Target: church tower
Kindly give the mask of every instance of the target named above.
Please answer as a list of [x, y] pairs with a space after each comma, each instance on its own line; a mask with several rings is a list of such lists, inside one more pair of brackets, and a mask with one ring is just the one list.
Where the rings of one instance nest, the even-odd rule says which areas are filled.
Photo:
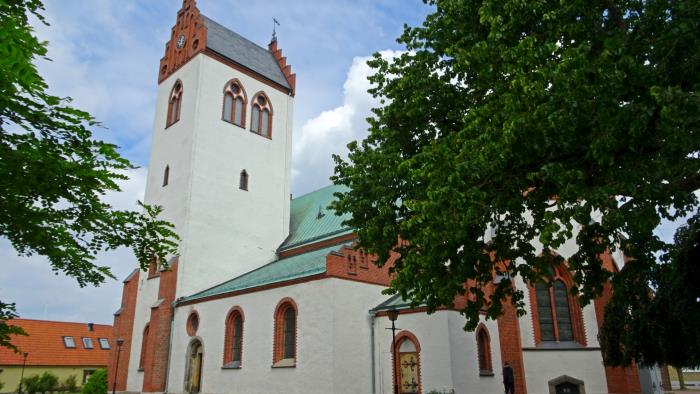
[[201, 14], [194, 0], [184, 0], [159, 65], [156, 107], [145, 199], [145, 203], [164, 207], [160, 217], [173, 223], [180, 238], [179, 254], [171, 259], [171, 270], [161, 271], [154, 266], [147, 272], [136, 271], [125, 280], [122, 307], [115, 314], [115, 336], [124, 339], [118, 377], [110, 375], [110, 386], [116, 378], [118, 390], [156, 392], [164, 391], [173, 300], [198, 292], [262, 266], [275, 258], [277, 249], [289, 235], [292, 122], [296, 78], [273, 37], [267, 48], [263, 48]]

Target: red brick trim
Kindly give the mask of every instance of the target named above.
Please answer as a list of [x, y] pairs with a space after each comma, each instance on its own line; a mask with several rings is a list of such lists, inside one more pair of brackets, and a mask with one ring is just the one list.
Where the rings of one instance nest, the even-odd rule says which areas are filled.
[[[205, 27], [203, 18], [197, 8], [194, 0], [185, 0], [182, 7], [178, 12], [175, 26], [171, 30], [171, 37], [165, 46], [165, 55], [160, 61], [158, 77], [158, 83], [162, 82], [199, 53], [205, 50], [207, 42], [207, 28]], [[185, 43], [182, 48], [177, 48], [177, 41], [180, 36], [185, 37]]]
[[350, 233], [351, 234], [346, 234], [336, 237], [317, 242], [304, 245], [285, 250], [279, 252], [280, 259], [316, 250], [337, 244], [353, 241], [357, 238], [356, 234]]
[[515, 392], [519, 394], [527, 394], [525, 378], [523, 357], [520, 332], [519, 321], [516, 310], [509, 298], [502, 301], [503, 307], [503, 314], [497, 319], [501, 359], [501, 363], [509, 362], [513, 369], [515, 384]]
[[[116, 390], [125, 391], [127, 382], [129, 361], [131, 357], [131, 351], [136, 302], [137, 300], [139, 277], [139, 272], [136, 268], [124, 281], [120, 311], [114, 318], [112, 347], [110, 353], [108, 368], [108, 387], [112, 388], [116, 380]], [[114, 376], [118, 351], [119, 355], [118, 375]], [[124, 341], [120, 350], [116, 344], [116, 339], [123, 339]]]
[[146, 323], [142, 332], [142, 337], [140, 354], [139, 363], [139, 370], [143, 370], [145, 368], [146, 362], [147, 349], [149, 341], [150, 333], [150, 323]]
[[[166, 129], [172, 125], [178, 122], [180, 118], [181, 112], [182, 101], [184, 89], [183, 85], [180, 79], [177, 79], [174, 84], [169, 96], [168, 101], [168, 108], [166, 122]], [[174, 120], [172, 119], [174, 110]]]
[[186, 323], [186, 331], [189, 336], [192, 337], [196, 336], [199, 326], [201, 322], [197, 310], [192, 310], [188, 316]]
[[241, 334], [241, 349], [240, 366], [242, 366], [243, 354], [243, 337], [245, 330], [245, 317], [242, 308], [239, 306], [233, 306], [227, 314], [225, 325], [224, 341], [223, 364], [224, 365], [233, 361], [233, 350], [234, 328], [233, 322], [235, 317], [240, 316], [242, 321]]
[[[490, 343], [491, 341], [489, 332], [487, 328], [483, 323], [480, 323], [475, 331], [475, 337], [477, 344], [477, 364], [479, 368], [479, 375], [493, 375], [493, 367], [492, 362], [491, 347]], [[482, 355], [482, 340], [483, 342], [484, 354]], [[484, 360], [484, 366], [481, 362], [482, 356]]]
[[392, 373], [392, 388], [398, 377], [398, 385], [400, 382], [400, 374], [397, 378], [395, 374], [400, 372], [400, 358], [395, 360], [394, 354], [398, 353], [401, 345], [403, 341], [410, 340], [414, 344], [416, 351], [418, 374], [418, 394], [422, 393], [422, 376], [420, 356], [421, 347], [418, 339], [412, 332], [405, 330], [403, 330], [396, 334], [395, 343], [395, 352], [390, 348], [392, 363], [394, 366]]
[[291, 95], [294, 96], [296, 91], [295, 87], [296, 85], [296, 74], [291, 72], [291, 65], [286, 64], [286, 57], [282, 57], [282, 50], [278, 48], [276, 39], [269, 43], [268, 48], [275, 58], [280, 68], [284, 75], [287, 82], [291, 88]]
[[298, 342], [298, 323], [299, 317], [298, 312], [299, 310], [297, 305], [293, 299], [289, 297], [285, 297], [279, 301], [275, 309], [274, 316], [273, 354], [273, 365], [284, 358], [284, 313], [290, 308], [294, 309], [295, 313], [294, 344], [294, 356], [295, 362], [298, 358], [298, 350], [297, 346]]

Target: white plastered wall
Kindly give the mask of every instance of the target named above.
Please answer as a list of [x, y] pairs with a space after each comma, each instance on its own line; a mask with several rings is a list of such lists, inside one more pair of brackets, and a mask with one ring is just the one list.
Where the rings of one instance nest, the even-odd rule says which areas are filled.
[[523, 357], [526, 375], [527, 394], [549, 394], [548, 382], [563, 375], [569, 376], [584, 382], [586, 394], [604, 394], [608, 393], [606, 380], [601, 353], [598, 349], [570, 350], [527, 350], [523, 351]]
[[[387, 297], [380, 294], [383, 287], [338, 279], [323, 279], [184, 306], [176, 308], [167, 392], [178, 393], [184, 390], [187, 350], [192, 339], [185, 331], [187, 317], [192, 310], [197, 310], [200, 320], [197, 336], [202, 341], [204, 353], [202, 379], [202, 393], [360, 393], [370, 391], [370, 333], [367, 311]], [[271, 368], [273, 351], [274, 312], [279, 301], [286, 297], [292, 298], [298, 306], [297, 334], [297, 361], [295, 368]], [[242, 369], [222, 369], [225, 319], [233, 306], [239, 306], [244, 312]]]

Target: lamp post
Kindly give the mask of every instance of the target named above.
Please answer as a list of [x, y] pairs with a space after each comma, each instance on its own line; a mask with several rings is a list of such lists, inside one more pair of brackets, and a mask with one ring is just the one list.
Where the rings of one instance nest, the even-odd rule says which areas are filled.
[[23, 365], [22, 367], [20, 381], [19, 390], [18, 390], [20, 394], [22, 393], [22, 388], [24, 369], [25, 371], [26, 361], [29, 353], [25, 352], [23, 354]]
[[121, 350], [121, 348], [124, 342], [124, 339], [120, 338], [116, 340], [117, 348], [117, 354], [115, 366], [114, 381], [113, 380], [112, 394], [115, 394], [117, 377], [119, 362], [119, 358]]
[[396, 352], [395, 333], [396, 329], [395, 325], [395, 321], [397, 320], [399, 312], [395, 309], [387, 310], [387, 315], [392, 324], [391, 331], [392, 329], [392, 351], [393, 363], [392, 367], [393, 371], [393, 378], [394, 394], [399, 394], [398, 376], [398, 372], [396, 368], [397, 362]]

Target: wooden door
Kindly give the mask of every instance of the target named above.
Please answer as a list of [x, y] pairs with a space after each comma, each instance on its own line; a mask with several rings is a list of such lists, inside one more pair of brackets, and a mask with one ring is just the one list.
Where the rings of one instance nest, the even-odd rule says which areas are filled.
[[400, 383], [399, 390], [401, 394], [415, 394], [419, 393], [419, 382], [418, 353], [414, 352], [401, 352], [399, 356], [400, 368]]

